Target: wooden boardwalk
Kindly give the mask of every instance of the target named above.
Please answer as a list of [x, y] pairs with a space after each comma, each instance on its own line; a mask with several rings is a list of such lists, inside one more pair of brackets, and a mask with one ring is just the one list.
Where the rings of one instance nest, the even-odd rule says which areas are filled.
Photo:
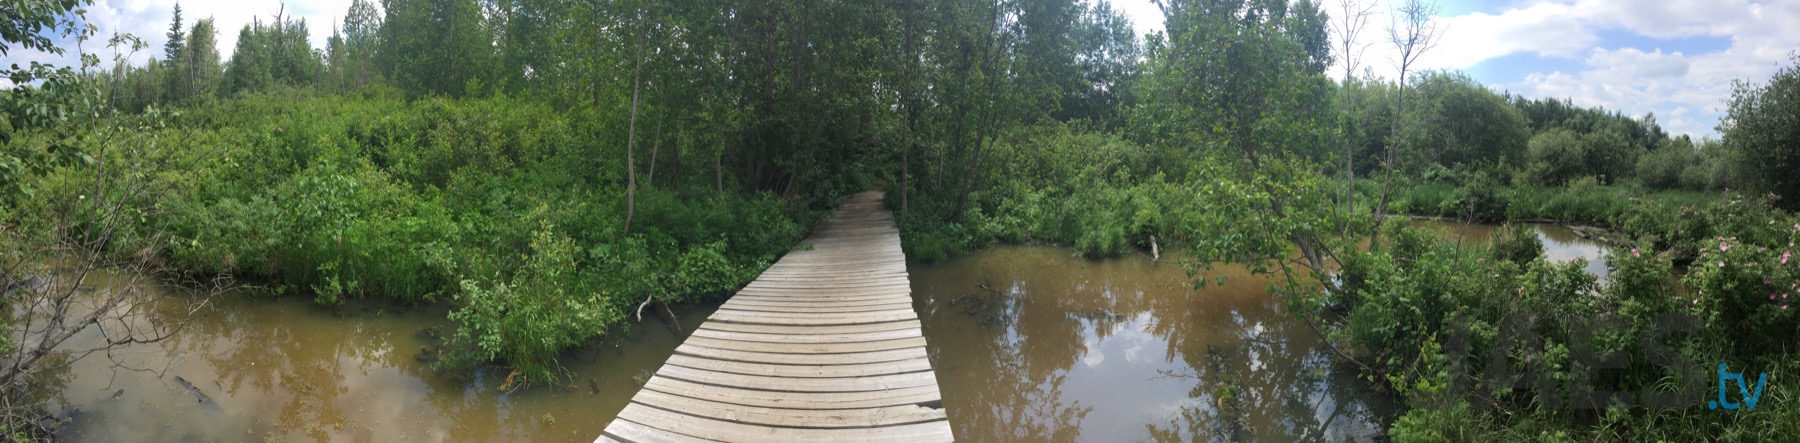
[[912, 301], [899, 235], [890, 213], [881, 207], [882, 193], [866, 191], [849, 199], [801, 245], [811, 244], [788, 253], [719, 308], [682, 343], [597, 440], [603, 442], [718, 441], [741, 442], [851, 442], [874, 441], [919, 442], [952, 441], [952, 435]]

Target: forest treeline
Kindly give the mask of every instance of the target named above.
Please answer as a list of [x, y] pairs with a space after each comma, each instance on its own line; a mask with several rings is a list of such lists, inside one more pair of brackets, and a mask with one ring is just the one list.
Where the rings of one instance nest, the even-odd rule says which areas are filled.
[[[1495, 385], [1445, 401], [1445, 386], [1478, 378], [1487, 363], [1569, 379], [1586, 367], [1565, 324], [1577, 313], [1619, 315], [1641, 328], [1656, 315], [1681, 312], [1704, 320], [1673, 346], [1696, 367], [1634, 366], [1599, 377], [1609, 388], [1678, 390], [1720, 359], [1791, 374], [1800, 331], [1786, 301], [1800, 272], [1789, 256], [1800, 234], [1796, 123], [1800, 75], [1791, 64], [1763, 83], [1737, 83], [1717, 140], [1669, 136], [1654, 118], [1495, 91], [1461, 73], [1408, 69], [1439, 35], [1429, 3], [1403, 2], [1389, 28], [1370, 27], [1368, 1], [1162, 0], [1166, 29], [1139, 37], [1125, 16], [1105, 1], [905, 0], [886, 2], [799, 0], [566, 1], [355, 0], [338, 23], [312, 23], [278, 14], [238, 29], [231, 58], [215, 51], [231, 31], [175, 13], [162, 49], [122, 36], [78, 67], [27, 66], [6, 72], [18, 87], [0, 92], [7, 241], [23, 245], [108, 233], [83, 247], [201, 275], [232, 275], [251, 285], [336, 305], [357, 299], [450, 304], [456, 325], [438, 366], [451, 372], [498, 363], [508, 387], [557, 382], [559, 352], [605, 335], [649, 304], [715, 301], [757, 276], [845, 194], [874, 187], [886, 190], [911, 260], [938, 261], [996, 241], [1062, 243], [1090, 256], [1117, 256], [1159, 241], [1189, 249], [1196, 285], [1205, 286], [1212, 263], [1242, 263], [1272, 280], [1272, 294], [1329, 338], [1341, 362], [1410, 405], [1388, 433], [1401, 441], [1751, 438], [1794, 433], [1800, 405], [1784, 399], [1725, 416], [1703, 408], [1562, 407], [1542, 391]], [[1405, 212], [1491, 222], [1548, 219], [1609, 225], [1627, 237], [1609, 257], [1611, 281], [1600, 282], [1576, 264], [1547, 262], [1533, 237], [1515, 232], [1492, 248], [1438, 242], [1391, 216]], [[29, 37], [49, 27], [92, 38], [68, 17], [79, 1], [32, 1], [24, 31], [6, 28], [8, 45], [55, 47]], [[1378, 41], [1400, 53], [1399, 79], [1358, 72], [1362, 43]], [[1520, 318], [1542, 334], [1539, 344], [1510, 343], [1493, 326]], [[1474, 358], [1452, 365], [1443, 337], [1469, 331]], [[1605, 351], [1641, 357], [1652, 351], [1627, 334], [1601, 341]], [[100, 186], [121, 172], [143, 178], [151, 194]], [[1775, 376], [1768, 396], [1790, 400], [1800, 385]], [[119, 202], [115, 211], [80, 212], [87, 199]], [[311, 33], [327, 30], [325, 47], [312, 47]]]

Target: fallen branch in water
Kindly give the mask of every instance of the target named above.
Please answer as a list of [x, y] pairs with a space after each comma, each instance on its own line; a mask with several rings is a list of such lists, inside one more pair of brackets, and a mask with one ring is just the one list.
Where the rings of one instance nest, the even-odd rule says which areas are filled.
[[686, 335], [677, 318], [669, 307], [667, 303], [656, 303], [661, 309], [660, 311], [665, 321], [666, 325], [670, 328], [672, 333], [678, 338], [684, 338]]
[[634, 316], [636, 320], [634, 321], [641, 323], [642, 320], [641, 313], [644, 307], [649, 304], [652, 300], [652, 295], [647, 295], [645, 300], [636, 308], [636, 311]]

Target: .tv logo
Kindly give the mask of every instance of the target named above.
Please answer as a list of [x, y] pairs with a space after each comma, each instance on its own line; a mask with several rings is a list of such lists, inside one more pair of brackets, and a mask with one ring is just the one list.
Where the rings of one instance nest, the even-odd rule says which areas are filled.
[[1727, 399], [1726, 390], [1728, 381], [1735, 380], [1743, 399], [1741, 406], [1748, 410], [1755, 408], [1762, 392], [1767, 373], [1759, 374], [1753, 393], [1742, 372], [1735, 373], [1727, 371], [1727, 363], [1720, 362], [1719, 367], [1717, 390], [1717, 399], [1707, 402], [1708, 409], [1738, 410], [1741, 404], [1732, 402]]

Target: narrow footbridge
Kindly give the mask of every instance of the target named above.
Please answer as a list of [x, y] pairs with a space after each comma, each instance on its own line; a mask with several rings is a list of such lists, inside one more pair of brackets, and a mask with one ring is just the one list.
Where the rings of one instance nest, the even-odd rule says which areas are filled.
[[891, 214], [882, 208], [880, 192], [865, 192], [848, 199], [831, 218], [817, 226], [813, 234], [720, 307], [682, 343], [597, 440], [603, 442], [862, 442], [869, 441], [932, 442], [953, 440], [912, 300], [900, 239]]

